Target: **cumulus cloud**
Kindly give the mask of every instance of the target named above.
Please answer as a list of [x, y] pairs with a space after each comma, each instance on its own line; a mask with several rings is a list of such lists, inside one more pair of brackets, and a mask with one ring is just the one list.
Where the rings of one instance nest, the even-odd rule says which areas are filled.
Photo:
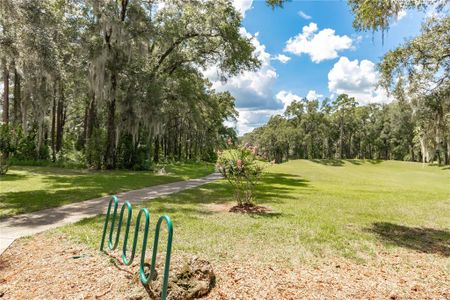
[[289, 39], [286, 44], [284, 51], [298, 55], [305, 54], [309, 55], [312, 61], [316, 63], [338, 57], [338, 52], [344, 50], [352, 48], [352, 39], [346, 35], [340, 36], [335, 34], [335, 30], [328, 28], [319, 31], [316, 23], [311, 22], [309, 25], [303, 27], [302, 32], [296, 36]]
[[282, 101], [276, 98], [273, 91], [273, 87], [278, 75], [271, 63], [274, 58], [266, 51], [266, 47], [258, 39], [258, 33], [252, 35], [245, 30], [245, 28], [241, 28], [241, 35], [252, 38], [252, 43], [255, 48], [254, 55], [261, 61], [261, 65], [259, 69], [255, 71], [246, 71], [230, 78], [226, 81], [221, 81], [217, 67], [211, 67], [202, 73], [211, 81], [213, 88], [217, 91], [228, 91], [233, 95], [236, 100], [236, 107], [239, 113], [236, 125], [239, 134], [243, 134], [251, 130], [256, 127], [263, 125], [273, 114], [283, 110], [284, 105]]
[[219, 80], [217, 70], [214, 66], [203, 73], [213, 84], [213, 88], [219, 91], [229, 91], [236, 99], [236, 104], [237, 108], [266, 109], [273, 109], [280, 108], [281, 104], [274, 100], [274, 95], [272, 88], [278, 75], [271, 64], [271, 55], [267, 53], [265, 45], [261, 44], [257, 38], [258, 34], [252, 35], [245, 30], [245, 28], [241, 28], [241, 35], [252, 38], [252, 43], [255, 48], [254, 54], [261, 62], [261, 67], [255, 71], [246, 71], [236, 76], [231, 77], [226, 82]]
[[307, 94], [306, 99], [309, 101], [317, 100], [323, 97], [323, 95], [322, 94], [318, 94], [315, 90], [309, 90], [309, 92]]
[[328, 74], [328, 87], [331, 93], [338, 94], [346, 93], [350, 96], [355, 97], [360, 104], [377, 103], [387, 103], [392, 101], [392, 97], [391, 99], [382, 88], [377, 88], [377, 83], [379, 78], [379, 74], [374, 63], [368, 60], [361, 60], [360, 62], [356, 59], [351, 61], [346, 57], [341, 57], [338, 62], [336, 62]]
[[282, 90], [276, 94], [276, 99], [280, 101], [283, 105], [283, 109], [280, 112], [280, 113], [284, 112], [284, 111], [292, 102], [297, 101], [301, 101], [302, 98], [299, 96], [289, 91], [290, 92]]
[[252, 8], [252, 6], [253, 0], [233, 0], [232, 5], [243, 15], [241, 16], [245, 17], [246, 10], [247, 11]]
[[289, 91], [281, 90], [275, 95], [274, 100], [278, 105], [278, 108], [264, 109], [256, 109], [242, 108], [238, 109], [239, 111], [239, 115], [236, 122], [234, 124], [239, 134], [242, 135], [253, 130], [255, 128], [260, 127], [267, 123], [271, 116], [275, 115], [279, 115], [283, 114], [286, 108], [294, 101], [300, 101], [301, 97]]
[[308, 15], [304, 12], [300, 10], [298, 13], [298, 15], [304, 19], [308, 20], [313, 18], [309, 15]]
[[238, 133], [242, 135], [251, 131], [255, 128], [260, 127], [267, 123], [271, 116], [280, 112], [278, 111], [262, 109], [260, 110], [256, 110], [240, 109], [238, 120], [236, 125]]
[[282, 63], [284, 64], [288, 62], [290, 59], [291, 61], [291, 57], [287, 56], [283, 54], [278, 54], [278, 55], [273, 57], [272, 59], [277, 60]]

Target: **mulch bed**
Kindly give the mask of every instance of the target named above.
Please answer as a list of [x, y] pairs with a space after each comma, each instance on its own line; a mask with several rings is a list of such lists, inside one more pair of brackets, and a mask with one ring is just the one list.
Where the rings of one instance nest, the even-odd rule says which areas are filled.
[[274, 213], [274, 212], [271, 207], [249, 204], [235, 205], [231, 203], [212, 203], [210, 204], [205, 204], [204, 206], [207, 210], [215, 212], [229, 212], [236, 213], [253, 214], [257, 214]]
[[[217, 278], [214, 289], [204, 299], [450, 299], [450, 277], [448, 271], [449, 263], [448, 258], [435, 254], [420, 253], [404, 249], [400, 249], [394, 253], [382, 252], [365, 264], [358, 264], [350, 260], [339, 258], [328, 261], [316, 261], [315, 266], [305, 266], [294, 268], [288, 268], [277, 265], [269, 266], [258, 265], [248, 260], [237, 263], [230, 262], [216, 263], [212, 265]], [[83, 245], [69, 241], [63, 235], [49, 234], [41, 234], [32, 238], [18, 240], [0, 256], [0, 299], [147, 299], [150, 295], [139, 282], [137, 274], [138, 262], [129, 268], [116, 263], [117, 255], [109, 257]], [[177, 273], [187, 258], [174, 255], [171, 273]]]
[[263, 206], [261, 206], [249, 204], [243, 204], [241, 205], [237, 205], [230, 208], [229, 212], [240, 213], [244, 213], [253, 214], [251, 213], [257, 214], [261, 214], [270, 212], [273, 209]]

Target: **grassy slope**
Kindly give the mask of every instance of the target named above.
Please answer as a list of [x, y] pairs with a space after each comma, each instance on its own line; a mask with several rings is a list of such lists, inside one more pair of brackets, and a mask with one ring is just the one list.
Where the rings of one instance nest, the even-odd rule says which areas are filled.
[[179, 164], [170, 166], [165, 170], [170, 173], [166, 176], [159, 176], [151, 172], [113, 171], [97, 171], [75, 170], [46, 167], [12, 167], [6, 176], [0, 177], [0, 218], [17, 214], [34, 211], [89, 199], [105, 195], [133, 189], [205, 176], [213, 171], [213, 164]]
[[[202, 204], [228, 202], [233, 195], [225, 181], [215, 182], [199, 188], [182, 192], [168, 197], [152, 200], [145, 204], [153, 214], [169, 214], [174, 222], [174, 251], [201, 255], [213, 261], [235, 260], [244, 259], [267, 263], [279, 262], [285, 264], [314, 263], [314, 258], [339, 256], [348, 257], [361, 261], [369, 259], [379, 251], [386, 251], [396, 246], [443, 255], [449, 254], [450, 229], [450, 171], [441, 168], [424, 166], [418, 163], [396, 162], [373, 162], [353, 161], [339, 162], [307, 161], [301, 160], [271, 167], [259, 189], [259, 203], [273, 208], [277, 212], [269, 215], [242, 215], [224, 212], [210, 212]], [[98, 217], [59, 229], [96, 248], [100, 239], [103, 217]], [[152, 219], [152, 228], [156, 222]]]

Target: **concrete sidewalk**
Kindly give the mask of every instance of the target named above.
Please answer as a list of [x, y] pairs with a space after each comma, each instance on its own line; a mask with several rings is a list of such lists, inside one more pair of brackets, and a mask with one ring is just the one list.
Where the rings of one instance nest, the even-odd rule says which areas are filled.
[[[111, 196], [103, 197], [53, 208], [43, 210], [27, 214], [24, 214], [0, 220], [0, 255], [5, 251], [14, 240], [18, 238], [35, 234], [49, 229], [76, 222], [82, 219], [95, 216], [99, 214], [106, 213], [108, 202]], [[220, 174], [214, 173], [202, 178], [154, 186], [130, 191], [117, 194], [121, 201], [128, 200], [133, 204], [137, 204], [145, 200], [152, 199], [202, 185], [221, 178]]]

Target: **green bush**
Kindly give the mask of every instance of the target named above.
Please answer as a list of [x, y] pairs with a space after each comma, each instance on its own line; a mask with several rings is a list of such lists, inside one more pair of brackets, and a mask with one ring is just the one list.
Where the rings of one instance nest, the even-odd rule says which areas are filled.
[[232, 186], [234, 188], [235, 196], [238, 206], [247, 205], [254, 205], [254, 191], [259, 181], [266, 163], [258, 161], [256, 156], [257, 152], [257, 148], [254, 148], [245, 146], [234, 149], [224, 151], [218, 153], [218, 159], [216, 165], [217, 170], [224, 176]]

